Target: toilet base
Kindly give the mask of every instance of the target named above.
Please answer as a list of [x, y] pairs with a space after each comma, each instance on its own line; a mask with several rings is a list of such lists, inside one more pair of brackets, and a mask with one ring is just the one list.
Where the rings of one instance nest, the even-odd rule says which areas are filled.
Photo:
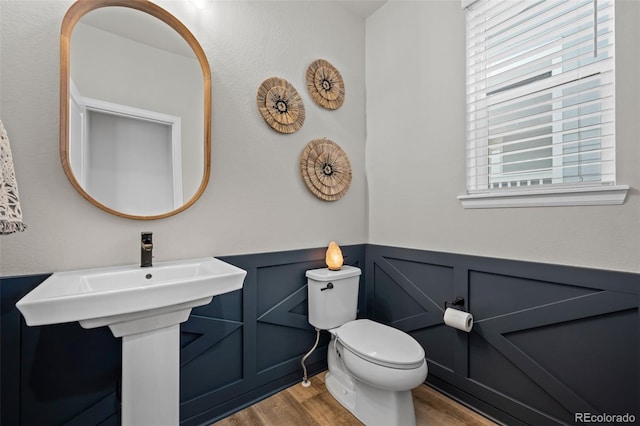
[[370, 387], [362, 382], [356, 383], [354, 390], [344, 386], [328, 372], [325, 379], [326, 386], [330, 394], [359, 420], [368, 426], [412, 426], [416, 425], [413, 401], [411, 391], [393, 392]]
[[338, 402], [346, 408], [357, 418], [367, 426], [416, 426], [415, 415], [413, 400], [411, 391], [392, 391], [376, 388], [358, 380], [346, 372], [336, 354], [333, 337], [329, 345], [328, 361], [329, 370], [325, 377], [325, 383], [328, 391]]

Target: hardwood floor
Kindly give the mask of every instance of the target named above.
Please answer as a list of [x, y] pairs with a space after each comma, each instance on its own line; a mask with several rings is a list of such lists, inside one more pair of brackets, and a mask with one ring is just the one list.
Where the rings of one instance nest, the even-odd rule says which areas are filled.
[[[216, 426], [335, 426], [341, 425], [346, 426], [363, 425], [348, 410], [340, 405], [328, 392], [324, 384], [325, 371], [311, 378], [311, 386], [307, 387], [297, 384], [278, 393], [254, 405], [232, 415], [214, 424]], [[432, 426], [488, 426], [496, 424], [491, 421], [423, 384], [413, 391], [414, 402], [417, 426], [427, 425]]]

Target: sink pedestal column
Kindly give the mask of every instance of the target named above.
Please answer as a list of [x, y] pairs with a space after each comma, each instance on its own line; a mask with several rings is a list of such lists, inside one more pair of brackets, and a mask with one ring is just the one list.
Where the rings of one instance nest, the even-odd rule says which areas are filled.
[[122, 337], [122, 411], [121, 416], [123, 426], [146, 425], [160, 425], [175, 426], [179, 424], [179, 342], [180, 324], [147, 332]]
[[177, 426], [179, 422], [180, 336], [180, 324], [188, 319], [191, 311], [190, 307], [171, 312], [161, 313], [151, 317], [146, 317], [109, 325], [114, 337], [122, 337], [122, 389], [121, 422], [122, 426]]

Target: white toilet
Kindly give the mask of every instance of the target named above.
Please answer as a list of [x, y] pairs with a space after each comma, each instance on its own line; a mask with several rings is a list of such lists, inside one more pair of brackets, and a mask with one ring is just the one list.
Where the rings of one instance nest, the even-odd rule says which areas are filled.
[[328, 350], [328, 372], [324, 381], [331, 395], [366, 425], [403, 426], [415, 426], [415, 414], [411, 390], [425, 382], [428, 371], [423, 348], [415, 339], [400, 330], [366, 319], [356, 320], [360, 269], [352, 266], [343, 266], [338, 272], [326, 268], [307, 271], [309, 323], [319, 330], [327, 330], [332, 334]]

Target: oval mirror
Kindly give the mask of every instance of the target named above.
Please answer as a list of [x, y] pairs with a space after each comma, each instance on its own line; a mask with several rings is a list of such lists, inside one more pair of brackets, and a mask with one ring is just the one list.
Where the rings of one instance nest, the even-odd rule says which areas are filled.
[[211, 81], [209, 65], [203, 50], [191, 32], [176, 18], [160, 7], [146, 0], [78, 0], [67, 12], [63, 20], [61, 32], [60, 153], [63, 169], [74, 187], [91, 203], [106, 211], [119, 216], [137, 219], [159, 219], [183, 211], [198, 199], [207, 185], [210, 172]]

